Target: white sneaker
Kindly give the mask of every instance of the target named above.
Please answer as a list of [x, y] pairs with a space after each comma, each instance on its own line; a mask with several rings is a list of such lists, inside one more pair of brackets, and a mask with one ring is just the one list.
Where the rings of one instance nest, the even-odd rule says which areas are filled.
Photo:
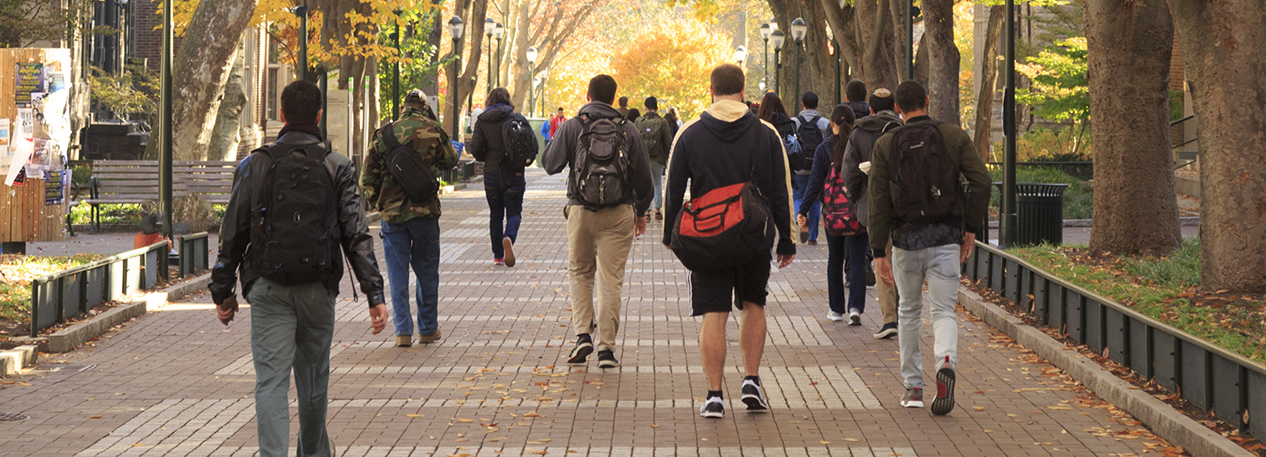
[[706, 418], [722, 418], [724, 414], [724, 401], [719, 397], [710, 397], [705, 402], [700, 409], [700, 416]]
[[840, 313], [832, 311], [829, 311], [827, 317], [830, 321], [835, 322], [844, 321], [844, 315]]
[[860, 317], [860, 313], [855, 309], [849, 310], [849, 326], [860, 326], [861, 324]]

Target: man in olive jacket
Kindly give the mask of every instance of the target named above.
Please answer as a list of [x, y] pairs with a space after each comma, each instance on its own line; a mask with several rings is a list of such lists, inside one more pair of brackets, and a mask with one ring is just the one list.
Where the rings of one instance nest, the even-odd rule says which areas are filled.
[[[938, 390], [930, 411], [937, 415], [947, 414], [953, 409], [958, 327], [955, 311], [961, 267], [971, 252], [988, 204], [990, 177], [969, 136], [955, 124], [941, 123], [936, 125], [944, 144], [919, 146], [940, 147], [956, 170], [967, 178], [972, 196], [964, 209], [961, 185], [949, 191], [959, 192], [958, 204], [948, 217], [938, 222], [915, 224], [899, 219], [890, 186], [893, 180], [895, 135], [933, 121], [927, 114], [928, 99], [926, 89], [916, 81], [906, 81], [898, 87], [895, 96], [898, 110], [907, 126], [881, 136], [875, 143], [869, 187], [871, 247], [876, 258], [876, 271], [884, 282], [897, 287], [899, 294], [899, 344], [902, 374], [907, 392], [900, 401], [903, 407], [924, 407], [921, 354], [919, 346], [923, 303], [922, 285], [927, 282], [933, 328]], [[884, 250], [891, 238], [893, 260], [887, 258]], [[956, 175], [949, 178], [958, 183], [962, 178]]]

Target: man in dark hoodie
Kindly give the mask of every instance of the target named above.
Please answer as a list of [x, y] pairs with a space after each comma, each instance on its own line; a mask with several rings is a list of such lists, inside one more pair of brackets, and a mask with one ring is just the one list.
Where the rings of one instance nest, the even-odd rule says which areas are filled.
[[870, 107], [866, 101], [868, 89], [866, 83], [860, 80], [855, 79], [846, 84], [846, 94], [847, 104], [854, 112], [855, 118], [859, 120], [871, 114]]
[[[869, 217], [868, 172], [870, 168], [873, 148], [876, 140], [885, 133], [902, 125], [901, 119], [894, 111], [894, 97], [888, 89], [880, 88], [871, 95], [868, 107], [872, 114], [858, 120], [852, 133], [849, 138], [842, 168], [845, 185], [859, 221], [863, 226], [869, 226]], [[884, 322], [882, 327], [872, 336], [877, 339], [887, 339], [897, 334], [898, 321], [897, 308], [898, 297], [896, 288], [883, 281], [878, 281], [876, 285]], [[884, 255], [891, 255], [891, 243], [888, 243]]]
[[[544, 154], [542, 165], [551, 176], [570, 167], [568, 192], [569, 202], [563, 213], [567, 221], [570, 297], [573, 313], [572, 321], [577, 342], [567, 361], [572, 364], [584, 364], [595, 348], [590, 334], [596, 325], [598, 333], [598, 365], [601, 369], [618, 367], [619, 363], [613, 354], [618, 329], [621, 296], [625, 268], [634, 237], [645, 233], [647, 219], [645, 214], [651, 203], [653, 190], [649, 159], [641, 136], [632, 122], [628, 122], [612, 106], [617, 88], [617, 82], [609, 75], [598, 75], [590, 80], [587, 95], [589, 102], [578, 111], [577, 115], [562, 124]], [[589, 150], [589, 145], [581, 145], [582, 137], [599, 119], [611, 119], [619, 128], [628, 152], [625, 182], [629, 188], [625, 201], [617, 206], [589, 209], [576, 185], [577, 170], [575, 165], [578, 152]], [[596, 322], [594, 302], [595, 273], [598, 301]]]
[[[698, 197], [718, 188], [751, 181], [769, 198], [774, 222], [779, 234], [776, 251], [779, 268], [786, 267], [794, 260], [796, 248], [791, 235], [792, 210], [790, 171], [779, 135], [772, 125], [759, 119], [742, 102], [744, 76], [741, 68], [733, 64], [722, 64], [712, 71], [710, 89], [714, 103], [697, 119], [683, 126], [675, 141], [670, 158], [666, 196], [666, 220], [675, 222], [682, 206], [688, 180], [691, 196]], [[766, 337], [765, 308], [771, 258], [765, 257], [722, 271], [690, 272], [692, 316], [703, 316], [700, 340], [700, 351], [709, 390], [700, 411], [701, 416], [708, 418], [723, 418], [722, 380], [726, 349], [725, 327], [733, 305], [741, 311], [740, 338], [746, 376], [741, 384], [742, 400], [752, 412], [769, 410], [758, 374]], [[673, 223], [665, 223], [663, 244], [669, 247], [673, 234]], [[759, 135], [759, 150], [753, 150], [753, 135]]]

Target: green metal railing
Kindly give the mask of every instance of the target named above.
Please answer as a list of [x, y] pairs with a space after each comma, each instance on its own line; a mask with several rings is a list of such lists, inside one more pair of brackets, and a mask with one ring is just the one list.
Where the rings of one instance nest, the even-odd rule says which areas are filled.
[[153, 287], [167, 280], [169, 242], [164, 240], [146, 247], [125, 252], [36, 279], [31, 284], [31, 337], [37, 337], [40, 330], [58, 324], [89, 310], [102, 303], [109, 302], [136, 291]]

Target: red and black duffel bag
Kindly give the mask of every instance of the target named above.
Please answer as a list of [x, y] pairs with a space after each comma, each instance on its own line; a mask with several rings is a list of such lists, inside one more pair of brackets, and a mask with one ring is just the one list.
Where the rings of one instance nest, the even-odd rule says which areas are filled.
[[755, 184], [755, 156], [759, 152], [762, 126], [758, 124], [754, 134], [755, 139], [750, 158], [752, 174], [747, 182], [714, 189], [697, 198], [693, 198], [685, 204], [676, 221], [670, 247], [685, 267], [692, 271], [711, 271], [729, 269], [757, 260], [767, 260], [775, 241], [775, 229], [768, 199]]

